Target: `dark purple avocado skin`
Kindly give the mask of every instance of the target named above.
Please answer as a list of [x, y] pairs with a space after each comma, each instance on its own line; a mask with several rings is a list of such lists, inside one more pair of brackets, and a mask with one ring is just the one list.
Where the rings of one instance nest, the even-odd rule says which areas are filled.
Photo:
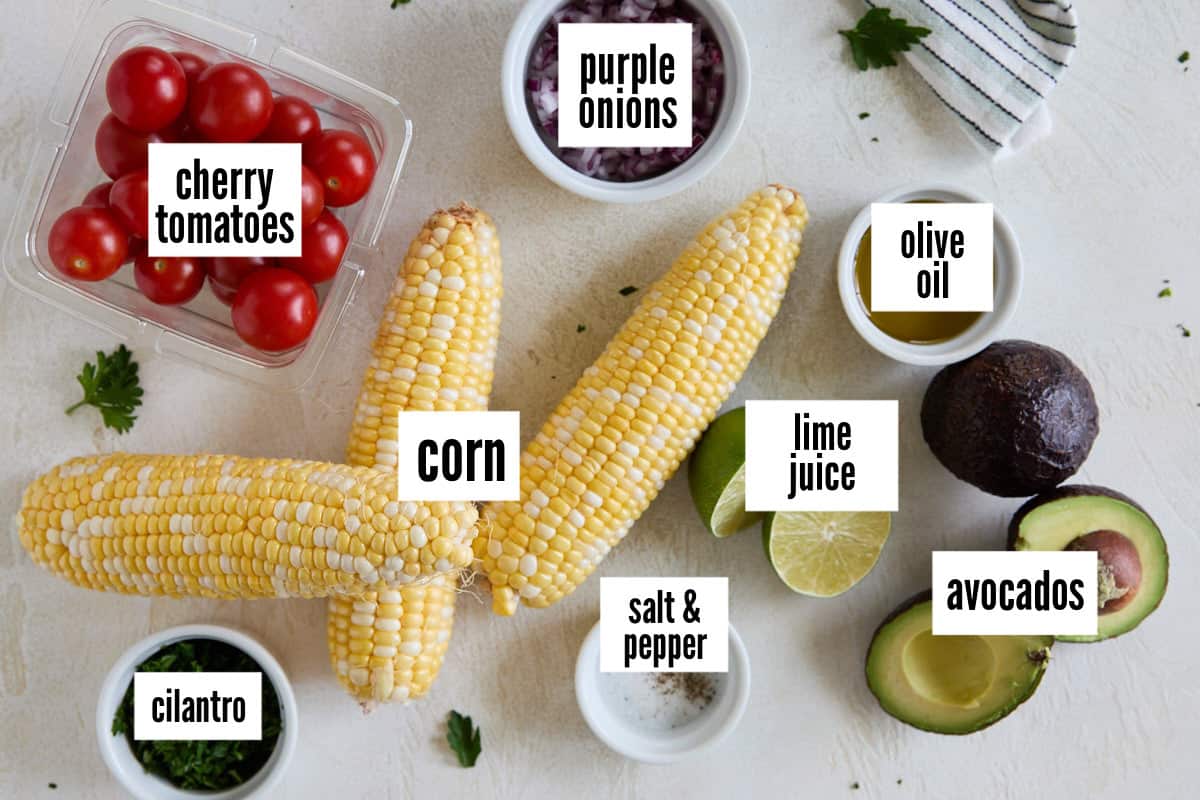
[[922, 403], [921, 420], [924, 438], [937, 459], [958, 478], [992, 494], [1005, 497], [1027, 497], [1052, 489], [1075, 473], [1087, 457], [1099, 431], [1097, 406], [1089, 380], [1069, 358], [1057, 350], [1028, 341], [1007, 340], [994, 343], [973, 357], [943, 368], [932, 380]]

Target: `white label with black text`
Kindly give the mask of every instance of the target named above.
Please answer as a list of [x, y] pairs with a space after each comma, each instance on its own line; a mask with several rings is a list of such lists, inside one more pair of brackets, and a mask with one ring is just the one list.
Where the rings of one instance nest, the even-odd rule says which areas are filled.
[[963, 311], [992, 312], [994, 297], [994, 273], [993, 258], [994, 234], [993, 205], [985, 203], [876, 203], [871, 206], [871, 252], [870, 289], [871, 311], [932, 312]]
[[746, 509], [750, 511], [892, 511], [898, 510], [898, 403], [894, 401], [747, 401], [746, 406]]
[[395, 457], [398, 471], [399, 501], [503, 501], [520, 499], [519, 465], [520, 447], [520, 427], [519, 412], [513, 411], [401, 411], [399, 417]]
[[261, 695], [263, 674], [259, 672], [135, 672], [134, 677], [134, 731], [136, 740], [261, 740]]
[[148, 252], [150, 256], [296, 257], [301, 255], [301, 145], [295, 144], [259, 143], [153, 143], [149, 145]]
[[1091, 636], [1097, 633], [1098, 597], [1097, 553], [1089, 551], [933, 551], [932, 559], [932, 634], [937, 635], [1056, 635]]
[[559, 23], [558, 28], [558, 143], [560, 147], [658, 147], [684, 148], [692, 146], [692, 27], [690, 23]]
[[613, 578], [601, 578], [601, 611], [600, 668], [602, 672], [728, 672], [728, 579], [724, 577], [672, 578], [651, 577]]

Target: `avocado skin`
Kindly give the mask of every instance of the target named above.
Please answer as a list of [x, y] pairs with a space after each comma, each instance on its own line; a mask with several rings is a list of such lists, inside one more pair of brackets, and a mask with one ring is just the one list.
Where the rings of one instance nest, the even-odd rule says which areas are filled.
[[942, 369], [932, 380], [922, 403], [921, 420], [924, 437], [934, 455], [956, 477], [996, 496], [1027, 497], [1051, 489], [1074, 474], [1085, 460], [1099, 431], [1098, 410], [1091, 386], [1083, 372], [1061, 352], [1029, 341], [1007, 340], [994, 343], [975, 356]]
[[[1021, 525], [1027, 514], [1047, 503], [1066, 498], [1103, 496], [1127, 504], [1145, 515], [1156, 528], [1162, 529], [1145, 508], [1128, 496], [1118, 491], [1102, 486], [1082, 484], [1073, 484], [1058, 487], [1029, 499], [1016, 511], [1010, 523], [1007, 534], [1007, 549], [1015, 551]], [[1139, 623], [1157, 610], [1165, 596], [1169, 580], [1169, 553], [1165, 549], [1162, 554], [1163, 585], [1161, 593], [1156, 601], [1134, 626], [1120, 633], [1091, 636], [1067, 637], [1056, 637], [1061, 641], [1088, 643], [1102, 641], [1120, 636], [1136, 628]]]
[[[876, 628], [871, 638], [871, 643], [868, 647], [867, 656], [864, 660], [864, 673], [869, 689], [886, 712], [885, 700], [876, 693], [871, 681], [869, 672], [870, 652], [877, 638], [888, 625], [915, 606], [932, 600], [932, 589], [926, 589], [915, 594], [903, 602], [887, 615]], [[950, 732], [925, 726], [904, 718], [899, 721], [923, 731], [947, 736], [963, 736], [978, 732], [995, 724], [1006, 717], [1018, 708], [1034, 694], [1045, 674], [1049, 655], [1050, 646], [1046, 647], [1042, 667], [1033, 679], [1026, 697], [1010, 709], [970, 731]]]

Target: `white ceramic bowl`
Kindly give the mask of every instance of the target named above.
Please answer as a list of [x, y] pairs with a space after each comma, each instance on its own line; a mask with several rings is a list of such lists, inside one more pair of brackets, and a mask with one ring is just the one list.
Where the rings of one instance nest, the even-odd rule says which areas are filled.
[[[1016, 236], [998, 209], [994, 211], [994, 250], [995, 278], [993, 311], [982, 315], [970, 328], [952, 339], [934, 344], [914, 344], [890, 337], [872, 323], [857, 288], [855, 276], [855, 256], [860, 241], [871, 224], [871, 211], [869, 203], [853, 220], [843, 240], [837, 262], [838, 287], [844, 309], [852, 325], [865, 341], [881, 353], [900, 362], [917, 365], [942, 365], [956, 362], [976, 354], [997, 339], [1017, 308], [1023, 281], [1022, 257]], [[917, 200], [936, 200], [946, 202], [987, 202], [968, 190], [944, 184], [906, 186], [887, 193], [874, 201], [878, 203], [896, 203]]]
[[[281, 778], [293, 755], [299, 734], [297, 705], [291, 685], [278, 662], [259, 642], [245, 634], [227, 627], [204, 624], [177, 626], [151, 635], [129, 648], [113, 666], [102, 684], [97, 705], [96, 729], [101, 755], [107, 766], [125, 790], [137, 800], [238, 800], [255, 796], [268, 797]], [[219, 792], [184, 791], [162, 778], [147, 772], [135, 758], [125, 736], [111, 734], [112, 720], [138, 665], [164, 647], [182, 640], [197, 638], [219, 640], [240, 649], [261, 666], [265, 678], [270, 681], [279, 699], [283, 728], [271, 757], [252, 778], [241, 785]]]
[[517, 18], [509, 35], [503, 57], [501, 79], [503, 103], [508, 124], [518, 144], [529, 160], [548, 178], [561, 187], [585, 197], [606, 202], [626, 203], [645, 202], [662, 198], [688, 187], [706, 175], [723, 157], [730, 148], [745, 118], [750, 96], [750, 58], [746, 40], [734, 15], [724, 0], [687, 0], [690, 5], [708, 21], [722, 49], [725, 67], [724, 95], [714, 128], [708, 139], [692, 157], [662, 175], [626, 183], [601, 180], [583, 175], [561, 161], [545, 144], [527, 104], [526, 75], [529, 58], [536, 41], [551, 15], [568, 0], [529, 0]]
[[575, 677], [576, 698], [583, 717], [594, 734], [610, 748], [628, 758], [646, 763], [661, 764], [672, 763], [714, 747], [736, 728], [748, 704], [751, 680], [750, 662], [744, 644], [731, 624], [729, 628], [729, 668], [724, 687], [705, 710], [691, 722], [677, 729], [660, 731], [646, 729], [622, 718], [610, 709], [599, 686], [600, 670], [600, 625], [598, 621], [583, 641], [576, 664]]

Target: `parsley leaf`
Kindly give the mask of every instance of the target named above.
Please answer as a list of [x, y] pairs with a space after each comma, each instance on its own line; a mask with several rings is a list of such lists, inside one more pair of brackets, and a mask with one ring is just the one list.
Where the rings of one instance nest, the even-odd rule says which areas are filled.
[[1156, 297], [1163, 298], [1171, 297], [1173, 293], [1170, 287], [1162, 288]]
[[579, 333], [585, 332], [587, 330], [587, 326], [581, 323], [577, 325], [576, 332]]
[[849, 42], [854, 62], [861, 71], [897, 65], [892, 53], [905, 51], [931, 33], [930, 29], [910, 25], [902, 18], [892, 17], [890, 9], [883, 7], [876, 7], [871, 9], [861, 18], [853, 29], [838, 31]]
[[461, 715], [456, 711], [452, 710], [449, 715], [447, 726], [447, 740], [451, 748], [456, 754], [460, 765], [465, 768], [474, 766], [481, 751], [481, 730], [473, 725], [470, 717]]
[[638, 287], [630, 285], [624, 287], [619, 290], [619, 294], [623, 296], [627, 296], [632, 294], [638, 291]]
[[95, 364], [87, 361], [77, 378], [84, 392], [82, 400], [66, 409], [67, 415], [84, 405], [91, 405], [100, 410], [104, 425], [121, 433], [127, 432], [132, 426], [136, 418], [133, 412], [140, 405], [143, 392], [139, 384], [137, 361], [133, 361], [131, 352], [122, 343], [114, 353], [107, 355], [97, 350]]
[[1191, 337], [1192, 335], [1191, 331], [1185, 325], [1181, 324], [1177, 324], [1176, 328], [1177, 327], [1181, 332], [1182, 337], [1187, 338]]
[[391, 0], [391, 8], [394, 9], [398, 7], [399, 5], [408, 4], [411, 0]]
[[1184, 51], [1177, 57], [1177, 62], [1181, 64], [1186, 63], [1190, 60], [1190, 51]]

